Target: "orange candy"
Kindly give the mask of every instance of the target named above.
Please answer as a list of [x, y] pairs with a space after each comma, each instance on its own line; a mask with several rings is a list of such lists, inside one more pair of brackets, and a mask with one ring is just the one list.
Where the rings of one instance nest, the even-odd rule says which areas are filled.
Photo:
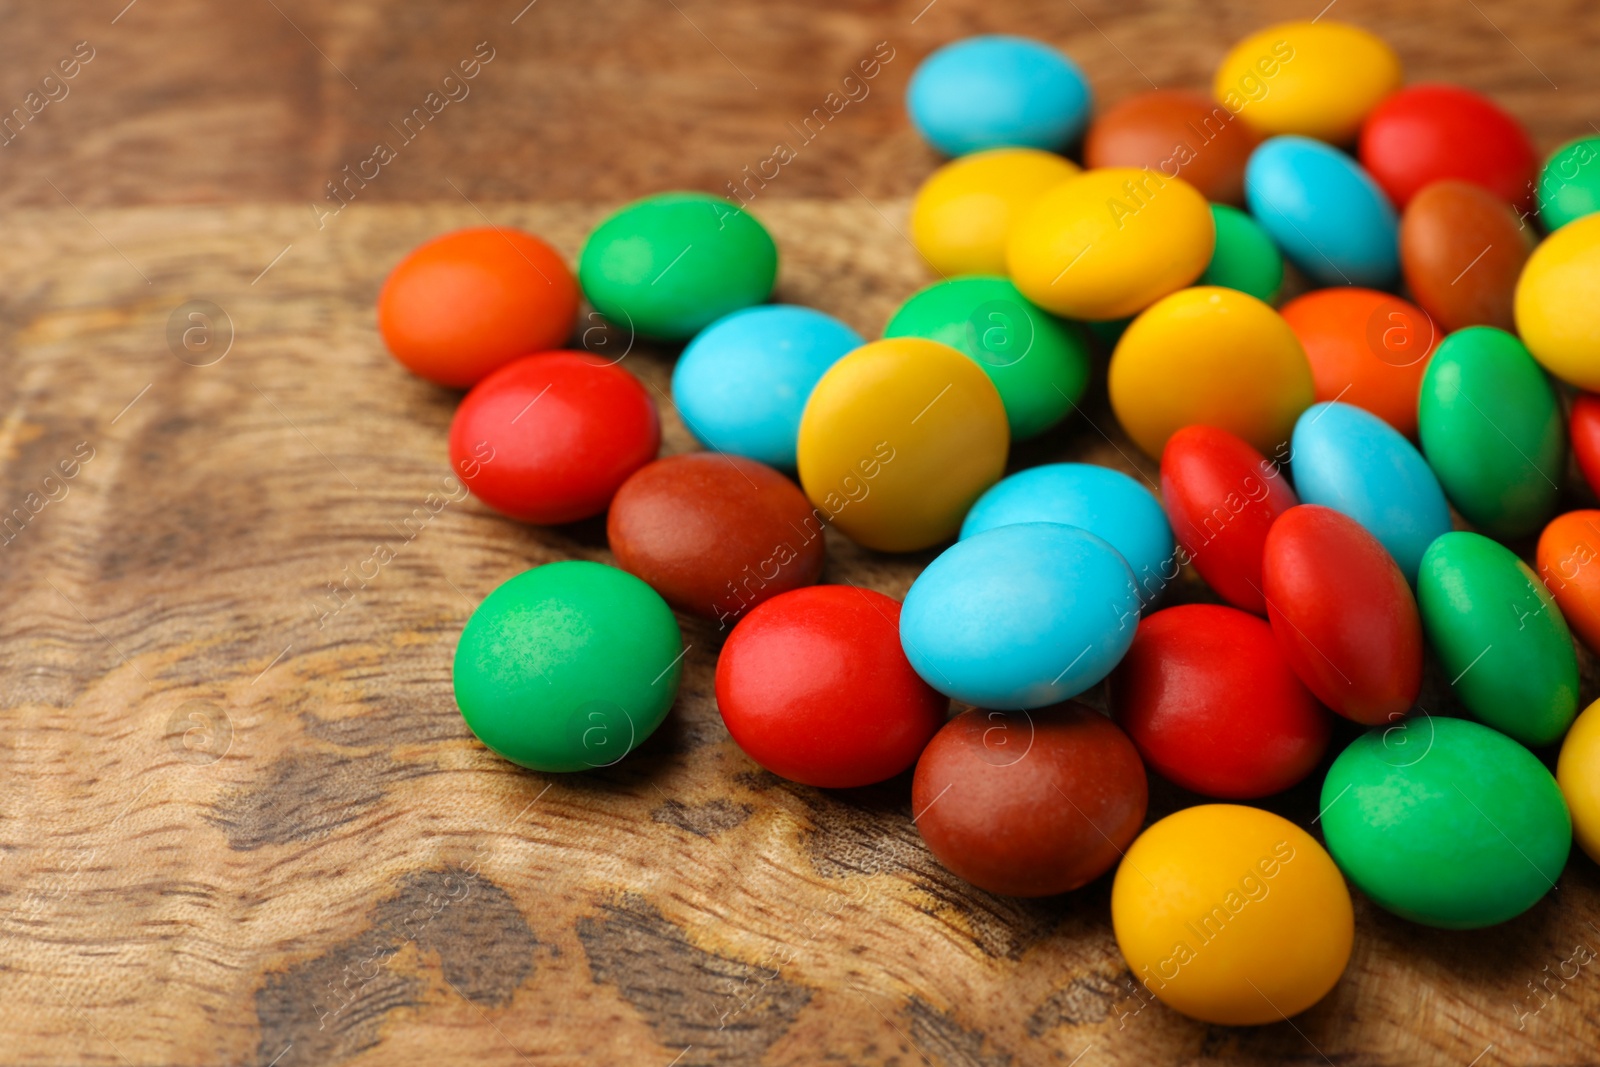
[[1379, 416], [1407, 437], [1416, 438], [1418, 392], [1429, 358], [1443, 335], [1420, 308], [1391, 294], [1357, 287], [1340, 287], [1309, 292], [1288, 303], [1280, 312], [1300, 340], [1312, 369], [1316, 401], [1338, 401], [1359, 407]]
[[415, 374], [440, 385], [468, 389], [491, 372], [521, 356], [562, 347], [575, 327], [579, 294], [575, 277], [556, 251], [537, 237], [506, 227], [479, 227], [447, 233], [416, 248], [398, 264], [385, 282], [378, 299], [378, 328], [391, 354]]
[[1600, 510], [1579, 510], [1560, 515], [1549, 523], [1539, 538], [1536, 559], [1539, 575], [1551, 592], [1566, 622], [1590, 650], [1600, 651]]

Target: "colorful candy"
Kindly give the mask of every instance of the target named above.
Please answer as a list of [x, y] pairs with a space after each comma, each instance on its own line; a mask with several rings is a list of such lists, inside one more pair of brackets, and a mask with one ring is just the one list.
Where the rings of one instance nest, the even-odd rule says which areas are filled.
[[641, 580], [618, 569], [587, 561], [564, 561], [533, 568], [501, 584], [474, 610], [456, 648], [453, 669], [455, 699], [468, 726], [487, 747], [506, 759], [536, 770], [563, 773], [614, 764], [650, 736], [667, 714], [678, 690], [684, 648], [677, 622], [665, 602]]
[[1111, 893], [1112, 920], [1117, 943], [1135, 979], [1169, 1007], [1202, 1021], [1229, 1026], [1275, 1023], [1305, 1010], [1331, 991], [1346, 967], [1353, 942], [1353, 908], [1342, 876], [1327, 852], [1306, 831], [1276, 814], [1240, 805], [1212, 804], [1183, 809], [1155, 823], [1137, 838], [1118, 867]]
[[1180, 291], [1159, 301], [1134, 320], [1117, 344], [1108, 371], [1110, 402], [1124, 430], [1150, 456], [1160, 456], [1168, 438], [1184, 426], [1207, 423], [1235, 434], [1262, 451], [1272, 451], [1287, 440], [1297, 417], [1312, 401], [1313, 381], [1303, 348], [1281, 316], [1266, 304], [1235, 289], [1200, 287]]
[[1244, 167], [1260, 136], [1232, 112], [1199, 92], [1155, 89], [1130, 96], [1102, 112], [1090, 126], [1084, 142], [1084, 161], [1090, 168], [1127, 167], [1154, 170], [1167, 177], [1182, 177], [1208, 200], [1234, 204], [1242, 203]]
[[464, 398], [450, 426], [449, 447], [452, 465], [474, 495], [501, 513], [525, 522], [549, 525], [576, 521], [602, 512], [624, 480], [655, 457], [660, 445], [660, 423], [651, 397], [631, 374], [587, 352], [550, 352], [518, 359], [487, 376]]
[[1593, 859], [1600, 863], [1600, 712], [1595, 711], [1599, 701], [1585, 709], [1574, 722], [1563, 743], [1558, 760], [1556, 778], [1569, 812], [1575, 839], [1581, 849]]
[[1000, 709], [1036, 709], [1074, 697], [1107, 676], [1133, 640], [1140, 608], [1134, 577], [1122, 555], [1107, 542], [1080, 528], [1036, 522], [1001, 526], [961, 540], [938, 556], [911, 584], [900, 620], [903, 649], [919, 675], [946, 695], [977, 706]]
[[918, 65], [907, 87], [907, 108], [913, 125], [934, 148], [950, 157], [992, 148], [1007, 147], [1063, 149], [1076, 140], [1088, 121], [1093, 97], [1087, 80], [1073, 61], [1042, 41], [1017, 36], [984, 35], [965, 38], [935, 50]]
[[539, 238], [512, 228], [481, 227], [452, 232], [430, 240], [409, 253], [387, 278], [378, 298], [378, 329], [391, 354], [411, 371], [436, 384], [467, 389], [498, 368], [523, 355], [560, 347], [568, 340], [578, 313], [578, 288], [572, 273], [559, 254]]
[[1570, 222], [1544, 240], [1529, 257], [1517, 284], [1514, 301], [1517, 330], [1533, 356], [1554, 376], [1587, 391], [1600, 390], [1600, 302], [1592, 298], [1600, 288], [1600, 213]]
[[644, 336], [670, 340], [687, 339], [726, 314], [767, 300], [775, 282], [778, 258], [775, 244], [765, 228], [738, 203], [696, 192], [669, 192], [638, 199], [609, 216], [590, 235], [579, 257], [578, 277], [585, 295], [598, 311], [617, 326]]
[[1139, 831], [1147, 806], [1147, 780], [1137, 752], [1124, 734], [1104, 716], [1080, 704], [1068, 703], [1027, 712], [1001, 712], [972, 708], [946, 723], [919, 758], [912, 788], [914, 820], [931, 853], [959, 877], [989, 892], [1020, 897], [1048, 896], [1076, 889], [1110, 869]]
[[1239, 290], [1271, 305], [1277, 298], [1284, 279], [1284, 262], [1276, 246], [1265, 230], [1246, 213], [1230, 206], [1215, 203], [1210, 206], [1217, 235], [1212, 258], [1196, 283], [1197, 286], [1219, 286]]
[[755, 607], [734, 627], [718, 658], [715, 687], [719, 711], [736, 744], [755, 762], [779, 776], [808, 785], [826, 788], [855, 788], [890, 778], [911, 766], [945, 720], [949, 702], [917, 677], [901, 652], [898, 633], [901, 605], [879, 592], [849, 586], [823, 585], [783, 593]]
[[1520, 123], [1488, 98], [1466, 87], [1443, 84], [1422, 84], [1403, 88], [1380, 103], [1368, 116], [1362, 130], [1358, 153], [1361, 164], [1401, 209], [1428, 183], [1457, 178], [1483, 187], [1507, 204], [1529, 200], [1536, 164], [1532, 141]]
[[707, 327], [683, 350], [672, 375], [672, 398], [684, 422], [697, 439], [711, 449], [748, 457], [780, 469], [794, 470], [801, 413], [814, 385], [835, 362], [864, 343], [860, 335], [837, 319], [811, 308], [771, 304], [735, 311]]
[[1344, 717], [1370, 726], [1398, 719], [1408, 712], [1420, 692], [1423, 669], [1423, 632], [1417, 604], [1399, 567], [1376, 539], [1356, 521], [1330, 508], [1305, 504], [1288, 510], [1275, 522], [1266, 540], [1263, 559], [1263, 592], [1272, 629], [1290, 667], [1318, 699]]
[[1382, 39], [1358, 27], [1324, 18], [1275, 24], [1245, 38], [1228, 51], [1214, 78], [1214, 93], [1218, 100], [1265, 135], [1295, 134], [1341, 144], [1353, 139], [1366, 116], [1401, 84], [1401, 63], [1395, 51]]
[[1451, 503], [1468, 521], [1496, 538], [1515, 539], [1535, 532], [1553, 515], [1566, 465], [1566, 439], [1559, 402], [1546, 375], [1515, 336], [1492, 327], [1478, 326], [1452, 333], [1441, 343], [1423, 379], [1419, 402], [1420, 439], [1424, 454]]
[[1570, 852], [1572, 825], [1556, 781], [1531, 753], [1504, 735], [1467, 720], [1425, 717], [1400, 726], [1371, 730], [1340, 754], [1329, 771], [1321, 796], [1322, 823], [1328, 848], [1344, 874], [1380, 906], [1414, 922], [1449, 929], [1472, 929], [1504, 922], [1527, 910], [1554, 887]]
[[1541, 533], [1537, 546], [1536, 558], [1539, 576], [1553, 597], [1564, 620], [1590, 650], [1600, 649], [1600, 510], [1586, 509], [1566, 513], [1553, 519]]
[[1568, 427], [1574, 457], [1584, 478], [1592, 491], [1600, 486], [1600, 397], [1590, 393], [1580, 393], [1574, 399], [1569, 416]]
[[1514, 329], [1513, 302], [1516, 282], [1533, 248], [1532, 233], [1509, 205], [1484, 188], [1468, 182], [1451, 180], [1431, 183], [1411, 197], [1400, 222], [1400, 252], [1405, 282], [1420, 306], [1437, 321], [1445, 333], [1477, 324], [1508, 330]]
[[1136, 314], [1160, 298], [1192, 283], [1204, 270], [1214, 252], [1215, 226], [1206, 201], [1189, 183], [1148, 170], [1119, 167], [1090, 171], [1062, 183], [1041, 196], [1012, 229], [1007, 248], [1007, 269], [1019, 289], [1029, 300], [1059, 315], [1088, 320], [1118, 319]]
[[728, 624], [748, 609], [783, 592], [812, 584], [819, 578], [825, 557], [822, 523], [801, 490], [773, 469], [745, 458], [704, 452], [666, 457], [638, 469], [617, 491], [607, 516], [607, 540], [621, 567], [647, 582], [674, 607]]
[[1323, 142], [1299, 136], [1276, 136], [1264, 142], [1251, 156], [1246, 175], [1246, 197], [1252, 214], [1294, 264], [1319, 285], [1355, 285], [1387, 288], [1398, 276], [1398, 232], [1395, 211], [1378, 185], [1350, 157]]
[[939, 167], [920, 187], [912, 204], [909, 233], [913, 244], [935, 271], [946, 276], [969, 274], [1004, 275], [1006, 242], [1012, 226], [1046, 191], [1081, 172], [1075, 163], [1051, 152], [1028, 148], [998, 148], [962, 156]]
[[1578, 705], [1578, 671], [1570, 633], [1551, 593], [1532, 571], [1507, 548], [1479, 534], [1459, 530], [1439, 537], [1424, 556], [1417, 584], [1417, 597], [1427, 635], [1458, 698], [1478, 719], [1528, 746], [1557, 742], [1574, 719]]
[[973, 275], [947, 280], [923, 289], [902, 304], [885, 327], [884, 337], [920, 337], [942, 342], [974, 359], [994, 384], [1005, 408], [1012, 438], [1017, 441], [1036, 436], [1065, 419], [1083, 393], [1089, 376], [1088, 346], [1076, 328], [1053, 317], [1031, 304], [1007, 278]]
[[802, 415], [798, 444], [798, 466], [801, 483], [811, 501], [835, 526], [862, 545], [883, 551], [911, 551], [933, 545], [955, 534], [969, 506], [1003, 473], [1009, 442], [1005, 411], [998, 392], [978, 364], [947, 345], [918, 338], [898, 338], [869, 343], [836, 363], [817, 384]]
[[1142, 619], [1127, 654], [1109, 678], [1111, 712], [1152, 769], [1188, 790], [1223, 799], [1247, 799], [1279, 792], [1302, 780], [1319, 762], [1331, 736], [1331, 719], [1290, 667], [1267, 622], [1245, 612], [1217, 605], [1187, 604], [1162, 610]]
[[1600, 136], [1589, 135], [1566, 143], [1556, 150], [1545, 163], [1538, 176], [1536, 189], [1539, 219], [1551, 233], [1578, 218], [1600, 211]]

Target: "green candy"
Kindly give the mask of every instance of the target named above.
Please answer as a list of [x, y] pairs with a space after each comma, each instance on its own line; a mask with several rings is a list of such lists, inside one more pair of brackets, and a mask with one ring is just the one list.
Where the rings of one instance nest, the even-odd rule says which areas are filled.
[[777, 271], [777, 248], [763, 225], [733, 202], [700, 193], [671, 191], [632, 202], [606, 219], [591, 233], [579, 257], [578, 279], [586, 297], [604, 317], [641, 335], [666, 340], [686, 340], [723, 315], [765, 301], [773, 289]]
[[1576, 219], [1600, 210], [1600, 137], [1588, 136], [1571, 141], [1557, 149], [1546, 162], [1538, 177], [1536, 193], [1540, 220], [1548, 231], [1552, 232]]
[[933, 284], [910, 297], [894, 314], [885, 329], [884, 337], [918, 337], [938, 341], [960, 350], [980, 365], [999, 392], [1014, 440], [1034, 437], [1060, 422], [1082, 396], [1089, 376], [1089, 353], [1085, 342], [1074, 326], [1052, 316], [1029, 302], [1009, 279], [993, 276], [964, 276]]
[[649, 736], [665, 718], [679, 687], [683, 641], [674, 615], [660, 596], [641, 580], [619, 569], [582, 560], [537, 566], [501, 584], [474, 611], [457, 646], [453, 670], [456, 701], [470, 729], [486, 746], [506, 759], [536, 770], [563, 773], [614, 764]]
[[1438, 346], [1422, 379], [1419, 395], [1419, 432], [1423, 451], [1448, 498], [1468, 521], [1496, 538], [1518, 538], [1538, 531], [1555, 511], [1565, 464], [1566, 436], [1558, 399], [1546, 375], [1517, 337], [1494, 327], [1476, 326], [1453, 332]]
[[1216, 241], [1212, 258], [1195, 285], [1225, 287], [1244, 292], [1270, 304], [1277, 298], [1284, 279], [1284, 261], [1276, 245], [1256, 221], [1244, 212], [1226, 205], [1212, 204], [1210, 208], [1215, 223]]
[[1330, 768], [1320, 797], [1326, 846], [1345, 875], [1380, 906], [1413, 922], [1450, 929], [1472, 929], [1507, 921], [1530, 908], [1553, 887], [1569, 855], [1572, 833], [1570, 817], [1556, 780], [1528, 750], [1498, 732], [1467, 720], [1425, 717], [1367, 732], [1341, 753]]
[[1421, 558], [1416, 595], [1424, 627], [1456, 694], [1477, 718], [1530, 747], [1549, 744], [1561, 738], [1576, 715], [1578, 704], [1578, 668], [1569, 630], [1551, 594], [1531, 569], [1505, 547], [1477, 533], [1454, 531], [1437, 537]]

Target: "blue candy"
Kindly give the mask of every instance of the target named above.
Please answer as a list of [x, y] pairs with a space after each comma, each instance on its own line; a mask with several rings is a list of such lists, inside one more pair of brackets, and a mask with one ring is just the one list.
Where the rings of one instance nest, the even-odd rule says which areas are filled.
[[796, 465], [797, 436], [802, 412], [817, 381], [839, 359], [866, 341], [842, 322], [814, 309], [787, 305], [766, 305], [736, 311], [710, 324], [682, 352], [672, 377], [672, 398], [689, 431], [707, 447], [792, 471]]
[[1295, 488], [1302, 502], [1328, 506], [1355, 519], [1384, 545], [1414, 587], [1422, 555], [1435, 538], [1451, 530], [1449, 510], [1439, 482], [1421, 454], [1405, 437], [1376, 415], [1346, 404], [1325, 402], [1313, 405], [1301, 415], [1292, 434], [1292, 469]]
[[1395, 281], [1399, 273], [1398, 225], [1395, 211], [1379, 186], [1350, 156], [1322, 142], [1299, 136], [1277, 136], [1264, 141], [1251, 155], [1245, 175], [1246, 197], [1251, 212], [1281, 250], [1320, 286], [1351, 285], [1385, 288]]
[[959, 700], [993, 710], [1028, 709], [1050, 705], [1080, 694], [1107, 676], [1125, 654], [1137, 629], [1140, 605], [1132, 574], [1120, 553], [1107, 542], [1086, 530], [1054, 523], [1021, 523], [998, 527], [960, 540], [935, 559], [912, 584], [903, 604], [900, 621], [901, 644], [916, 672], [938, 691]]
[[941, 47], [926, 57], [913, 73], [907, 92], [907, 105], [913, 125], [932, 146], [948, 156], [958, 156], [995, 147], [1029, 147], [1060, 150], [1075, 141], [1088, 123], [1093, 93], [1079, 67], [1061, 52], [1039, 41], [1018, 36], [988, 35], [967, 38]]
[[1175, 547], [1173, 534], [1162, 506], [1148, 489], [1122, 472], [1091, 464], [1057, 463], [1028, 469], [1002, 479], [979, 498], [967, 515], [959, 535], [964, 539], [1004, 525], [1028, 522], [1058, 523], [1085, 529], [1111, 544], [1124, 558], [1142, 589], [1158, 590], [1167, 583], [1162, 570], [1171, 565]]

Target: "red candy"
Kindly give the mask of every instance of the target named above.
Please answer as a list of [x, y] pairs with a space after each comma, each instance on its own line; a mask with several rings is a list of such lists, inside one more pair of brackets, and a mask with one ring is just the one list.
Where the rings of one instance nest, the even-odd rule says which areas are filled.
[[1267, 622], [1243, 611], [1216, 605], [1190, 604], [1159, 611], [1140, 621], [1132, 646], [1110, 679], [1110, 704], [1117, 722], [1126, 730], [1149, 767], [1180, 786], [1207, 796], [1228, 799], [1249, 799], [1279, 792], [1302, 780], [1318, 764], [1331, 736], [1331, 719], [1291, 669]]
[[745, 754], [769, 771], [802, 784], [828, 788], [859, 787], [889, 778], [909, 768], [946, 718], [949, 701], [916, 675], [902, 650], [899, 635], [900, 603], [880, 593], [850, 586], [824, 585], [785, 592], [752, 609], [731, 631], [718, 660], [715, 684], [717, 703], [727, 729]]
[[1161, 458], [1162, 496], [1175, 537], [1203, 579], [1223, 598], [1234, 606], [1261, 614], [1267, 610], [1262, 595], [1262, 550], [1269, 529], [1278, 516], [1299, 503], [1295, 493], [1273, 463], [1240, 438], [1211, 426], [1195, 425], [1180, 430], [1169, 439]]
[[1537, 161], [1531, 139], [1518, 121], [1485, 96], [1457, 85], [1425, 84], [1399, 90], [1376, 107], [1367, 118], [1360, 137], [1358, 160], [1401, 209], [1425, 186], [1437, 180], [1455, 178], [1481, 185], [1509, 204], [1530, 200]]
[[1589, 393], [1579, 393], [1573, 404], [1569, 424], [1569, 433], [1572, 450], [1583, 477], [1593, 491], [1600, 494], [1600, 396]]
[[1125, 734], [1106, 717], [1080, 704], [1069, 702], [1028, 712], [1000, 712], [971, 709], [951, 720], [930, 742], [917, 765], [912, 792], [913, 817], [927, 845], [943, 865], [968, 882], [993, 893], [1029, 897], [1053, 895], [1079, 888], [1114, 866], [1140, 830], [1148, 803], [1148, 782], [1137, 752]]
[[1300, 505], [1282, 514], [1267, 536], [1263, 560], [1264, 589], [1271, 628], [1292, 669], [1319, 700], [1345, 717], [1368, 726], [1403, 717], [1420, 692], [1423, 664], [1422, 626], [1416, 601], [1402, 572], [1381, 543], [1353, 519], [1333, 509], [1316, 505]]
[[561, 351], [523, 357], [497, 370], [472, 389], [458, 408], [450, 430], [449, 447], [452, 465], [474, 495], [505, 515], [534, 524], [561, 524], [603, 512], [620, 485], [635, 471], [654, 458], [661, 442], [656, 408], [642, 385], [629, 373], [589, 353]]

